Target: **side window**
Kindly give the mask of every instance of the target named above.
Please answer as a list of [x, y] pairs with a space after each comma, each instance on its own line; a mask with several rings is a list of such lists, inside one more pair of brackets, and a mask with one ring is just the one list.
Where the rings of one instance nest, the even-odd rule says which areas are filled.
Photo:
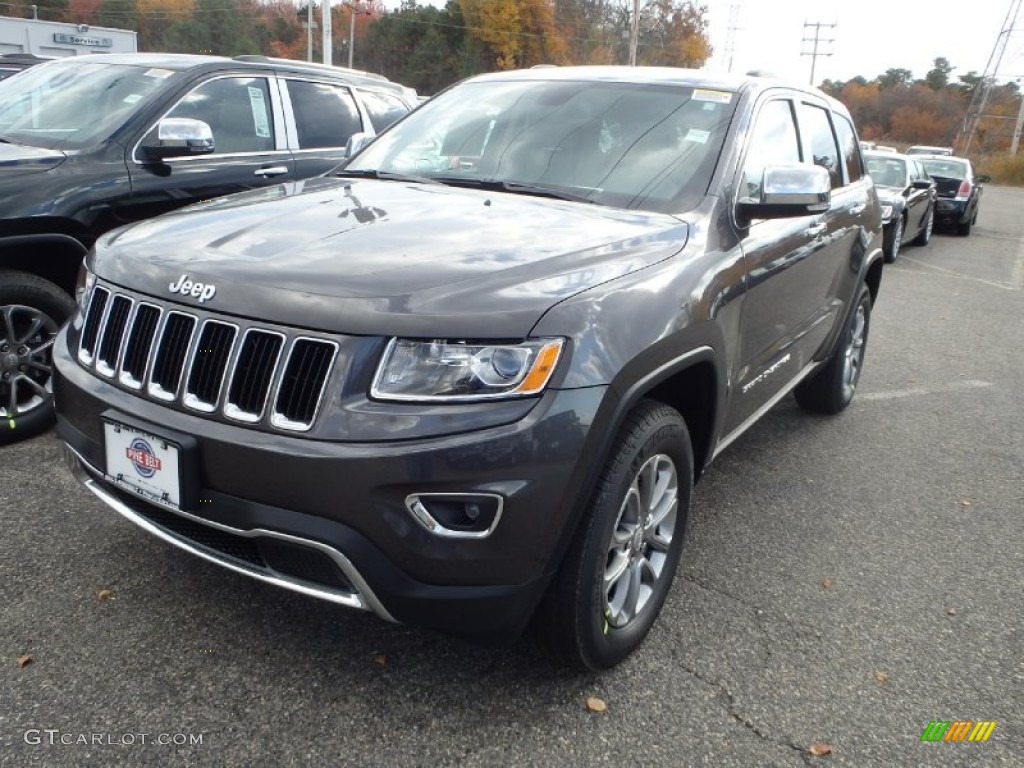
[[379, 133], [409, 112], [410, 108], [396, 96], [375, 91], [357, 89], [360, 97], [368, 113], [375, 132]]
[[831, 178], [831, 188], [837, 188], [843, 184], [840, 166], [839, 153], [827, 110], [801, 102], [799, 109], [801, 132], [805, 161], [810, 161], [828, 170]]
[[[852, 183], [863, 177], [864, 171], [860, 149], [852, 124], [845, 116], [833, 113], [835, 127], [847, 175], [847, 183]], [[912, 163], [911, 167], [913, 172], [917, 163]]]
[[216, 154], [273, 151], [275, 147], [272, 110], [267, 79], [259, 77], [228, 77], [207, 81], [190, 92], [167, 116], [202, 120], [211, 126], [213, 134]]
[[798, 138], [790, 102], [786, 100], [775, 100], [764, 104], [757, 116], [744, 163], [741, 195], [757, 200], [760, 196], [765, 166], [772, 165], [799, 164], [800, 159]]
[[300, 149], [340, 148], [345, 146], [350, 136], [363, 130], [357, 106], [348, 88], [329, 84], [288, 79], [287, 84], [294, 113]]

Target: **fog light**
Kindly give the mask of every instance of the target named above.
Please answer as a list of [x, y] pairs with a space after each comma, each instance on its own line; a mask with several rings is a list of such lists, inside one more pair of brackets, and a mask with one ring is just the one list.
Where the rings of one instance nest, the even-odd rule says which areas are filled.
[[430, 532], [438, 536], [450, 538], [485, 538], [493, 532], [499, 523], [503, 509], [504, 498], [496, 494], [446, 494], [425, 493], [409, 495], [405, 500], [406, 506], [417, 521]]

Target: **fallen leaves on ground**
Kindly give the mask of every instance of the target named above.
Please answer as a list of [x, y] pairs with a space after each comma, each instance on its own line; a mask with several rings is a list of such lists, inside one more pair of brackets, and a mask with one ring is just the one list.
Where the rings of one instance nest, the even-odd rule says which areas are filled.
[[379, 652], [373, 654], [372, 659], [373, 663], [377, 665], [383, 666], [387, 664], [388, 660], [386, 654]]
[[17, 663], [19, 668], [23, 668], [34, 661], [34, 659], [31, 655], [25, 654], [27, 655], [21, 655], [17, 657]]
[[113, 599], [114, 595], [113, 591], [109, 589], [101, 589], [98, 593], [98, 599], [102, 601], [107, 601]]
[[807, 750], [810, 755], [818, 757], [832, 754], [832, 748], [830, 744], [824, 743], [816, 743], [810, 745]]
[[833, 583], [831, 579], [826, 577], [822, 580], [821, 585], [824, 590], [828, 590], [832, 587]]
[[873, 675], [876, 682], [882, 684], [888, 682], [889, 678], [889, 674], [883, 670], [876, 670]]
[[603, 699], [596, 697], [588, 697], [585, 705], [587, 710], [596, 713], [601, 713], [606, 712], [608, 708], [606, 703]]
[[948, 616], [953, 616], [957, 615], [957, 611], [956, 608], [951, 607], [946, 610]]
[[966, 508], [972, 506], [972, 502], [969, 500], [965, 499], [961, 501], [961, 505]]

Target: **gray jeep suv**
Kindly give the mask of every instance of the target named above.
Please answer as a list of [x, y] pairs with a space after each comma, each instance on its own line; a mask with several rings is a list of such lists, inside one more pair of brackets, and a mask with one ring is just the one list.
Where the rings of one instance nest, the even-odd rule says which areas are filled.
[[788, 392], [810, 410], [835, 414], [850, 403], [858, 382], [882, 266], [879, 206], [847, 110], [818, 91], [758, 78], [715, 78], [688, 70], [582, 67], [507, 72], [471, 78], [431, 100], [375, 140], [334, 175], [232, 196], [116, 230], [99, 239], [80, 278], [77, 310], [54, 349], [58, 428], [74, 471], [98, 499], [155, 536], [239, 573], [395, 620], [494, 641], [514, 640], [533, 619], [554, 650], [573, 666], [610, 668], [638, 647], [659, 614], [680, 559], [692, 487], [709, 462]]

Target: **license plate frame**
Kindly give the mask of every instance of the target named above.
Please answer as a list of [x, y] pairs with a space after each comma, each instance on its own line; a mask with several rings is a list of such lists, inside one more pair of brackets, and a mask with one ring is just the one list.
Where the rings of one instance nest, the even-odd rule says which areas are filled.
[[147, 501], [174, 510], [187, 509], [192, 506], [192, 495], [195, 491], [195, 439], [158, 428], [104, 413], [102, 417], [104, 441], [105, 473], [107, 479], [119, 488]]

